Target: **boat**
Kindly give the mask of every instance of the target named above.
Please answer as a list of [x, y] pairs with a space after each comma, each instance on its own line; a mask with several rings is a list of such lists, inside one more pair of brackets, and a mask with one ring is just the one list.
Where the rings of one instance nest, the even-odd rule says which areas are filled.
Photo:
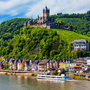
[[55, 80], [61, 80], [62, 81], [71, 80], [71, 77], [70, 76], [66, 76], [63, 74], [60, 75], [62, 76], [56, 75], [37, 75], [37, 79], [42, 79]]

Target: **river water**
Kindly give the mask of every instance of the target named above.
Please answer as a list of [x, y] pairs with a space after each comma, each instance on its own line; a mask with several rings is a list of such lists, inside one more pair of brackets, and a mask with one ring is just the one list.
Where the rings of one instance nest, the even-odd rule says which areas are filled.
[[14, 76], [0, 75], [0, 90], [90, 90], [90, 81], [82, 81], [84, 80], [80, 81], [78, 80], [66, 81], [52, 81], [42, 80], [38, 80], [34, 77], [20, 76]]

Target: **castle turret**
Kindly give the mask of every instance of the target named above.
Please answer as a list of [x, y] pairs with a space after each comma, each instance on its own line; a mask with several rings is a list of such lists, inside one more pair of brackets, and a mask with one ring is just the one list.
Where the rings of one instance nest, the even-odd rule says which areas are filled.
[[50, 11], [47, 7], [47, 5], [44, 10], [43, 8], [43, 18], [44, 20], [48, 20], [49, 19], [49, 15]]
[[37, 20], [39, 20], [39, 14], [37, 17]]

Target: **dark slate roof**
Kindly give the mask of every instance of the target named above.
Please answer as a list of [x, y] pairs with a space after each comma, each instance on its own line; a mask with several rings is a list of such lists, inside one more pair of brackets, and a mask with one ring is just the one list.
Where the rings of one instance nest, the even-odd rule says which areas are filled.
[[16, 59], [15, 62], [18, 62], [19, 60], [20, 59]]
[[54, 63], [56, 61], [54, 60], [50, 60], [50, 63]]
[[20, 59], [19, 58], [18, 62], [21, 63], [24, 61]]
[[32, 63], [36, 60], [31, 60], [31, 64]]
[[28, 66], [30, 62], [30, 61], [31, 60], [26, 60], [28, 61], [25, 61]]
[[37, 60], [36, 60], [32, 63], [35, 64], [37, 64], [41, 61]]
[[9, 62], [10, 58], [9, 60], [9, 57], [6, 57], [6, 61]]
[[49, 62], [49, 60], [47, 59], [42, 60], [39, 64], [45, 64]]
[[13, 63], [16, 61], [14, 60], [10, 61]]

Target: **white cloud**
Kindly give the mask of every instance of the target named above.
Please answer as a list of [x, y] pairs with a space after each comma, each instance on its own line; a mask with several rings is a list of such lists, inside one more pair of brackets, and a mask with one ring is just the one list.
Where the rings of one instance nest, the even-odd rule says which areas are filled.
[[90, 5], [89, 6], [90, 0], [40, 0], [32, 6], [29, 7], [28, 11], [25, 15], [27, 16], [25, 17], [30, 17], [31, 16], [36, 17], [38, 15], [42, 15], [42, 11], [46, 4], [47, 4], [48, 8], [50, 8], [50, 14], [56, 14], [61, 12], [64, 13], [83, 13], [87, 12], [88, 9], [89, 11]]
[[[4, 1], [0, 1], [0, 15], [7, 14], [11, 15], [15, 15], [19, 13], [20, 12], [22, 12], [17, 10], [22, 7], [22, 11], [23, 11], [23, 7], [24, 5], [29, 3], [33, 1], [31, 0], [8, 0]], [[35, 1], [36, 0], [34, 0], [34, 1]]]
[[38, 14], [39, 15], [41, 16], [43, 15], [42, 11], [45, 6], [47, 5], [47, 6], [50, 10], [50, 14], [56, 14], [61, 12], [64, 13], [83, 13], [88, 12], [86, 11], [90, 9], [90, 4], [89, 6], [90, 0], [0, 0], [0, 15], [9, 15], [11, 16], [20, 15], [18, 16], [23, 15], [20, 17], [24, 16], [22, 17], [32, 17], [36, 18]]

